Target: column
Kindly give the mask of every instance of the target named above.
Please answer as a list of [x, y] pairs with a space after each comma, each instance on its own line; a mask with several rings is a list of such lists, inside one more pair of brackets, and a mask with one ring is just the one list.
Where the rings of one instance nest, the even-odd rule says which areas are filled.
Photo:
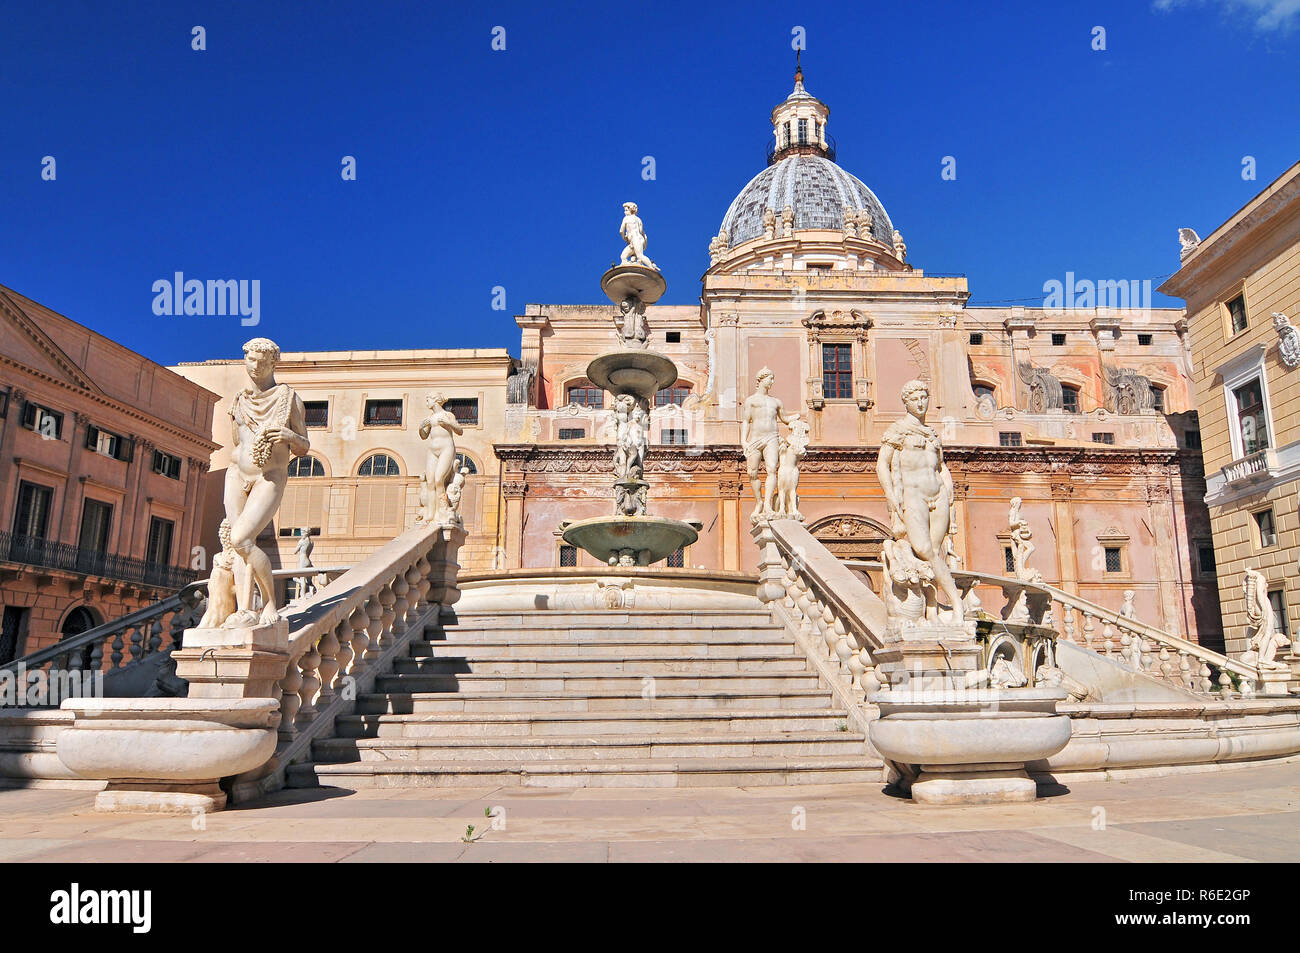
[[67, 468], [68, 477], [65, 483], [61, 510], [58, 523], [50, 538], [75, 546], [79, 545], [79, 529], [76, 522], [79, 503], [83, 495], [84, 482], [78, 479], [80, 457], [85, 445], [86, 434], [90, 423], [90, 417], [79, 412], [74, 414], [74, 424], [69, 435], [71, 443]]
[[1173, 519], [1170, 488], [1167, 483], [1153, 483], [1146, 486], [1146, 499], [1150, 514], [1156, 564], [1155, 568], [1158, 581], [1158, 593], [1161, 615], [1161, 627], [1168, 631], [1184, 634], [1185, 626], [1182, 610], [1183, 603], [1179, 583], [1179, 562], [1181, 558], [1179, 541]]
[[120, 553], [130, 558], [145, 559], [145, 554], [142, 547], [140, 554], [136, 554], [136, 541], [142, 537], [147, 540], [148, 525], [146, 508], [140, 506], [143, 495], [143, 483], [150, 466], [154, 443], [142, 438], [132, 438], [135, 442], [132, 461], [128, 466], [126, 482], [126, 491], [123, 503], [122, 526], [125, 533], [119, 536]]
[[718, 505], [720, 533], [720, 567], [724, 570], [737, 571], [741, 570], [741, 547], [743, 543], [741, 529], [742, 507], [741, 500], [744, 484], [737, 479], [721, 481], [718, 486]]
[[1072, 499], [1074, 488], [1067, 478], [1053, 481], [1051, 485], [1051, 492], [1053, 503], [1053, 523], [1056, 533], [1057, 562], [1061, 573], [1060, 588], [1069, 593], [1077, 595], [1079, 591], [1078, 576], [1078, 552], [1075, 538]]
[[505, 500], [505, 517], [503, 523], [503, 538], [501, 544], [505, 550], [505, 568], [522, 568], [523, 527], [524, 519], [524, 500], [528, 486], [526, 482], [520, 480], [513, 482], [503, 482], [502, 489]]

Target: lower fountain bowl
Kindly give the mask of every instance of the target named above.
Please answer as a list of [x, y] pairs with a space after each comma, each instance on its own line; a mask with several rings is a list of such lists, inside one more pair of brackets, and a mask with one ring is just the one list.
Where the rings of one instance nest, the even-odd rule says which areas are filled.
[[658, 517], [635, 516], [631, 517], [599, 517], [569, 523], [563, 530], [563, 541], [587, 552], [603, 563], [646, 566], [660, 561], [680, 549], [695, 542], [698, 537], [697, 529], [687, 522]]
[[648, 401], [659, 391], [672, 385], [677, 380], [677, 368], [673, 361], [665, 356], [649, 350], [623, 350], [600, 355], [588, 365], [587, 374], [589, 379], [600, 388], [616, 394], [633, 394]]

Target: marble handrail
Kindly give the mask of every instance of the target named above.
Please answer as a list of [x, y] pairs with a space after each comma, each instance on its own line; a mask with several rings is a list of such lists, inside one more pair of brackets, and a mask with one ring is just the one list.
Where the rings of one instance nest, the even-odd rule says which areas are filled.
[[[1133, 618], [1128, 617], [1046, 583], [1021, 580], [1000, 575], [958, 570], [953, 574], [964, 594], [979, 584], [1001, 588], [1010, 607], [1025, 593], [1032, 623], [1045, 624], [1047, 607], [1059, 604], [1062, 610], [1058, 619], [1053, 611], [1052, 621], [1060, 628], [1062, 637], [1113, 659], [1117, 658], [1136, 671], [1199, 693], [1234, 691], [1233, 676], [1240, 682], [1239, 689], [1246, 696], [1254, 694], [1261, 676], [1257, 668]], [[1081, 622], [1076, 631], [1075, 613], [1079, 614]], [[1104, 627], [1099, 635], [1096, 630], [1098, 622]]]

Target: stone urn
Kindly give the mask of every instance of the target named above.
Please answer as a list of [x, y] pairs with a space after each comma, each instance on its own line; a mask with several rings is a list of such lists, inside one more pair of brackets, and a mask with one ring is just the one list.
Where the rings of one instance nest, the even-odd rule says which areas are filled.
[[227, 800], [218, 780], [255, 769], [270, 759], [276, 750], [280, 702], [269, 698], [173, 698], [77, 698], [65, 700], [61, 707], [74, 713], [74, 723], [60, 734], [57, 745], [59, 759], [80, 777], [108, 782], [96, 799], [97, 811], [114, 811], [187, 814], [222, 810]]
[[902, 775], [901, 787], [908, 790], [913, 801], [919, 804], [966, 804], [1033, 801], [1037, 796], [1037, 785], [1025, 770], [1026, 763], [1046, 759], [1064, 749], [1071, 736], [1070, 718], [1056, 713], [1056, 704], [1067, 696], [1059, 689], [1011, 689], [923, 690], [904, 686], [876, 692], [868, 699], [879, 706], [881, 717], [869, 725], [871, 743]]

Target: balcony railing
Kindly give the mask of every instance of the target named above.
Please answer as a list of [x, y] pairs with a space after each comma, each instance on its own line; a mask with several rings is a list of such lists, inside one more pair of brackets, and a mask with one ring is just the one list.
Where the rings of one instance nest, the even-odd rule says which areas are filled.
[[833, 163], [837, 157], [837, 145], [834, 137], [826, 134], [824, 147], [816, 138], [796, 139], [778, 144], [774, 137], [769, 139], [766, 146], [765, 156], [767, 165], [771, 165], [778, 161], [778, 156], [783, 158], [788, 154], [793, 154], [797, 152], [822, 154]]
[[1261, 478], [1269, 475], [1277, 469], [1276, 454], [1271, 448], [1265, 448], [1233, 461], [1222, 468], [1222, 474], [1225, 484]]
[[197, 578], [198, 573], [191, 569], [153, 563], [81, 548], [40, 538], [0, 532], [0, 560], [29, 566], [42, 567], [121, 581], [136, 582], [167, 589], [179, 589]]

